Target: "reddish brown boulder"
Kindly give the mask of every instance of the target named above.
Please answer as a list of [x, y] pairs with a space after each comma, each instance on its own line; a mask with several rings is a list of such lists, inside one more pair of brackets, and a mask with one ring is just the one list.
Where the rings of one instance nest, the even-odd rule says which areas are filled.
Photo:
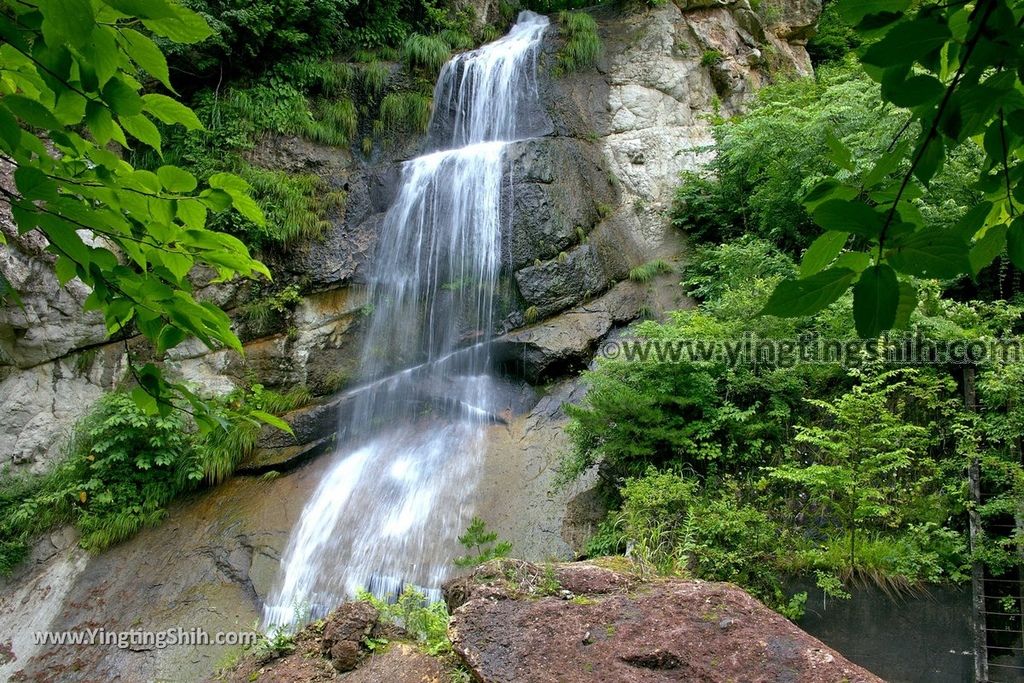
[[360, 661], [367, 652], [362, 641], [370, 636], [376, 627], [379, 616], [375, 607], [367, 602], [347, 602], [329, 615], [324, 625], [323, 639], [321, 641], [321, 653], [328, 658], [338, 671], [350, 671], [358, 666]]
[[882, 680], [850, 662], [732, 584], [680, 580], [639, 580], [636, 576], [586, 563], [542, 567], [509, 561], [489, 564], [447, 586], [446, 595], [464, 602], [455, 609], [449, 632], [455, 649], [478, 680], [487, 683], [635, 683], [675, 681], [775, 683], [780, 681], [874, 683]]

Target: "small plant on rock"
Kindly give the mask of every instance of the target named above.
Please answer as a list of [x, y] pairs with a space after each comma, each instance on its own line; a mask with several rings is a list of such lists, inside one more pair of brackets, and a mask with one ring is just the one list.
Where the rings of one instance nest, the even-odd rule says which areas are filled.
[[457, 539], [464, 546], [470, 554], [455, 559], [455, 564], [460, 567], [473, 567], [494, 559], [508, 556], [512, 548], [511, 542], [498, 540], [498, 533], [487, 531], [485, 521], [478, 517], [474, 517], [465, 533]]

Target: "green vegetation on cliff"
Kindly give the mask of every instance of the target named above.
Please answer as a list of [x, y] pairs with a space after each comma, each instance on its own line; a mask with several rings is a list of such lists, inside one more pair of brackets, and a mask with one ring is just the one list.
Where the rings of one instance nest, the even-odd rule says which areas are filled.
[[247, 390], [239, 390], [225, 396], [206, 400], [209, 412], [224, 427], [223, 432], [198, 432], [181, 410], [154, 416], [141, 409], [130, 394], [123, 392], [108, 393], [76, 426], [64, 460], [49, 473], [35, 478], [10, 477], [0, 494], [0, 574], [9, 573], [25, 556], [34, 537], [64, 523], [73, 525], [81, 532], [81, 547], [96, 551], [107, 548], [162, 520], [170, 503], [178, 497], [201, 486], [221, 483], [252, 452], [265, 422], [277, 422], [273, 416], [305, 403], [309, 396], [301, 389], [282, 395], [256, 385]]

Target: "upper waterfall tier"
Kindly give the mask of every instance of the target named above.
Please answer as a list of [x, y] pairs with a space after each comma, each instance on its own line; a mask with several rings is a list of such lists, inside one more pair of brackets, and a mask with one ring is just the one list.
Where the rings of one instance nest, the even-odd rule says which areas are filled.
[[436, 85], [434, 95], [435, 109], [431, 126], [431, 141], [439, 148], [456, 148], [479, 142], [517, 140], [532, 131], [524, 130], [524, 120], [529, 118], [523, 110], [537, 101], [536, 64], [543, 34], [550, 22], [549, 18], [524, 10], [508, 35], [476, 50], [457, 55], [444, 66]]

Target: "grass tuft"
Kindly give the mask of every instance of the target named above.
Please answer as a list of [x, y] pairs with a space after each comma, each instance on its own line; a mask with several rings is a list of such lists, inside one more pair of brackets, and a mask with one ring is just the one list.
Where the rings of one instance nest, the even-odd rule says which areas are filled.
[[383, 132], [391, 134], [421, 133], [426, 131], [430, 120], [432, 99], [419, 93], [409, 92], [404, 93], [391, 93], [384, 97], [380, 106], [380, 121], [383, 127]]
[[362, 66], [360, 70], [360, 79], [364, 90], [367, 94], [375, 96], [380, 96], [384, 91], [390, 78], [390, 70], [385, 63], [377, 61], [373, 61]]
[[583, 12], [561, 11], [558, 16], [561, 32], [565, 39], [564, 43], [557, 56], [558, 64], [562, 71], [569, 72], [580, 70], [592, 67], [596, 64], [602, 50], [601, 40], [597, 32], [597, 23], [590, 15]]
[[658, 275], [671, 273], [674, 269], [669, 263], [663, 260], [655, 260], [629, 270], [629, 279], [635, 282], [643, 283], [648, 282]]
[[441, 37], [412, 34], [405, 41], [403, 48], [403, 58], [410, 70], [421, 70], [432, 76], [436, 76], [450, 56], [451, 46]]

